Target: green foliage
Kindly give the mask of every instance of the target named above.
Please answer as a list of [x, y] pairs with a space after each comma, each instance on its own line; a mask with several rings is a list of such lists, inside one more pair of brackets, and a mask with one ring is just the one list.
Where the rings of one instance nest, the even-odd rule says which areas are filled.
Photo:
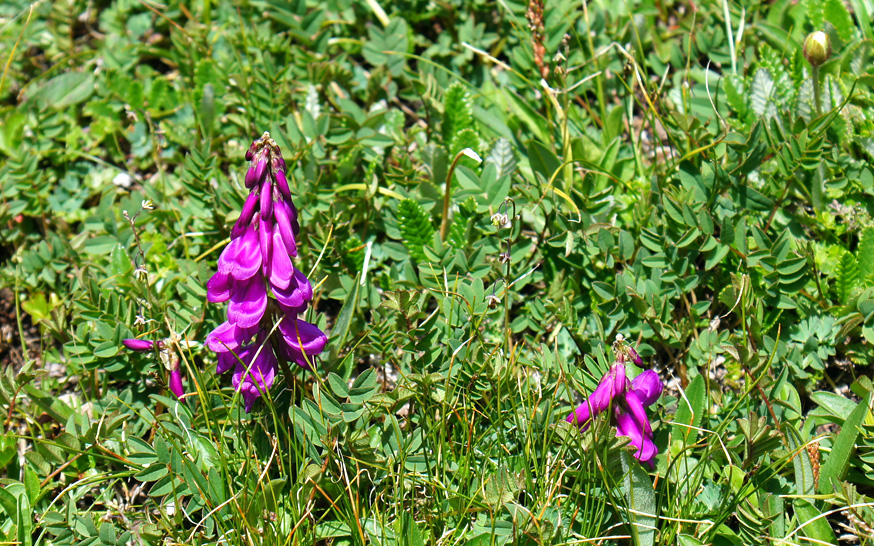
[[[4, 72], [0, 92], [0, 249], [0, 398], [6, 424], [0, 443], [0, 542], [23, 544], [314, 544], [561, 544], [595, 540], [608, 544], [836, 543], [844, 524], [859, 536], [874, 526], [870, 505], [874, 476], [870, 365], [874, 358], [874, 124], [870, 9], [864, 0], [784, 3], [640, 3], [629, 10], [598, 3], [541, 2], [301, 2], [101, 4], [73, 1], [0, 5]], [[301, 226], [295, 266], [313, 279], [314, 302], [305, 316], [330, 334], [330, 344], [313, 372], [294, 370], [245, 414], [230, 378], [215, 375], [216, 356], [201, 343], [225, 317], [223, 307], [206, 302], [206, 287], [245, 199], [245, 150], [265, 130], [281, 145]], [[563, 420], [615, 360], [609, 345], [621, 333], [669, 386], [649, 411], [658, 452], [652, 477], [606, 413], [582, 432]], [[166, 341], [183, 368], [187, 395], [180, 402], [167, 393], [169, 353], [132, 353], [120, 343], [130, 337]], [[800, 46], [809, 31], [827, 30], [835, 50], [816, 80]], [[449, 164], [466, 147], [485, 159], [461, 158], [446, 189]], [[435, 235], [450, 191], [446, 238]]]

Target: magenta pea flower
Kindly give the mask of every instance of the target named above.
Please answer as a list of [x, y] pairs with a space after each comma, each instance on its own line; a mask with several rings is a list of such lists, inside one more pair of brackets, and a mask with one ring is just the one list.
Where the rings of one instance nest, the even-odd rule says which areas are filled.
[[297, 209], [294, 204], [286, 176], [286, 166], [279, 148], [267, 132], [247, 150], [246, 159], [251, 163], [243, 182], [250, 192], [244, 204], [239, 218], [231, 231], [231, 241], [219, 256], [217, 271], [207, 283], [207, 300], [213, 303], [228, 302], [227, 319], [207, 336], [206, 346], [218, 355], [217, 374], [233, 370], [232, 385], [243, 396], [246, 412], [250, 411], [255, 401], [274, 384], [280, 364], [292, 362], [306, 369], [311, 369], [314, 357], [323, 352], [328, 337], [316, 326], [301, 319], [313, 297], [312, 285], [306, 275], [294, 266], [292, 259], [297, 257], [299, 226]]
[[168, 349], [168, 344], [161, 340], [155, 341], [144, 339], [123, 339], [122, 342], [125, 347], [131, 350], [139, 352], [151, 352], [156, 346], [160, 352], [162, 360], [170, 366], [170, 373], [168, 383], [169, 390], [180, 400], [185, 394], [181, 372], [179, 366], [179, 358]]
[[651, 425], [645, 409], [657, 401], [661, 394], [663, 387], [657, 373], [651, 370], [646, 370], [632, 380], [627, 380], [624, 356], [638, 353], [617, 353], [617, 361], [604, 376], [592, 394], [567, 417], [566, 421], [576, 425], [585, 431], [594, 417], [612, 408], [611, 422], [617, 427], [617, 436], [627, 436], [636, 450], [634, 456], [640, 461], [653, 467], [653, 460], [658, 451], [654, 443]]

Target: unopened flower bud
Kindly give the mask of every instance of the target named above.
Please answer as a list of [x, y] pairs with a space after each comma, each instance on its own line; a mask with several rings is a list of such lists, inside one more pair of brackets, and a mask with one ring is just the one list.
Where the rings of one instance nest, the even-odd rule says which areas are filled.
[[814, 68], [818, 68], [827, 61], [830, 56], [832, 51], [829, 37], [824, 31], [816, 31], [808, 35], [803, 45], [803, 54], [808, 61]]
[[128, 349], [140, 352], [147, 352], [152, 350], [155, 342], [150, 340], [140, 339], [125, 339], [121, 341]]
[[171, 371], [169, 383], [169, 387], [171, 391], [176, 397], [181, 399], [185, 393], [184, 387], [182, 381], [182, 376], [180, 370], [177, 368]]

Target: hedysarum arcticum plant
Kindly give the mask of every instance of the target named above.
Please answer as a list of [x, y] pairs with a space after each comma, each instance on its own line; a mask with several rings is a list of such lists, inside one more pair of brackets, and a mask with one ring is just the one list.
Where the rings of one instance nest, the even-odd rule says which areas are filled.
[[612, 408], [611, 422], [617, 427], [617, 436], [627, 436], [636, 450], [633, 456], [643, 463], [653, 466], [653, 460], [658, 452], [653, 440], [652, 428], [645, 409], [657, 401], [661, 394], [663, 387], [657, 373], [651, 370], [646, 370], [632, 380], [627, 380], [625, 364], [627, 358], [641, 365], [642, 361], [634, 349], [625, 344], [619, 336], [614, 346], [617, 357], [615, 363], [605, 375], [589, 398], [584, 400], [565, 420], [586, 430], [594, 417]]
[[245, 178], [245, 186], [251, 190], [231, 234], [231, 241], [219, 256], [217, 273], [207, 282], [207, 300], [214, 303], [228, 301], [227, 320], [207, 336], [206, 345], [218, 355], [217, 374], [234, 369], [232, 381], [234, 388], [242, 394], [247, 412], [251, 411], [254, 401], [273, 385], [279, 365], [291, 361], [306, 369], [311, 369], [313, 357], [322, 352], [327, 342], [327, 337], [318, 327], [298, 318], [307, 308], [313, 297], [312, 285], [307, 277], [292, 264], [292, 258], [297, 258], [298, 212], [293, 202], [286, 176], [286, 166], [279, 148], [268, 133], [254, 141], [245, 156], [251, 164]]

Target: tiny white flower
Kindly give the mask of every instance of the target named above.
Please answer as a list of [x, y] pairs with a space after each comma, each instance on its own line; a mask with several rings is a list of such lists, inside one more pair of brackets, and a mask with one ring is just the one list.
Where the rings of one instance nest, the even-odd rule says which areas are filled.
[[132, 179], [130, 175], [124, 172], [119, 172], [112, 180], [113, 184], [117, 186], [125, 189], [129, 189], [132, 185]]
[[491, 216], [491, 222], [494, 226], [499, 228], [505, 226], [509, 223], [509, 219], [507, 215], [501, 213], [497, 213]]
[[152, 210], [154, 209], [154, 205], [152, 201], [148, 199], [141, 201], [141, 207], [146, 210]]

